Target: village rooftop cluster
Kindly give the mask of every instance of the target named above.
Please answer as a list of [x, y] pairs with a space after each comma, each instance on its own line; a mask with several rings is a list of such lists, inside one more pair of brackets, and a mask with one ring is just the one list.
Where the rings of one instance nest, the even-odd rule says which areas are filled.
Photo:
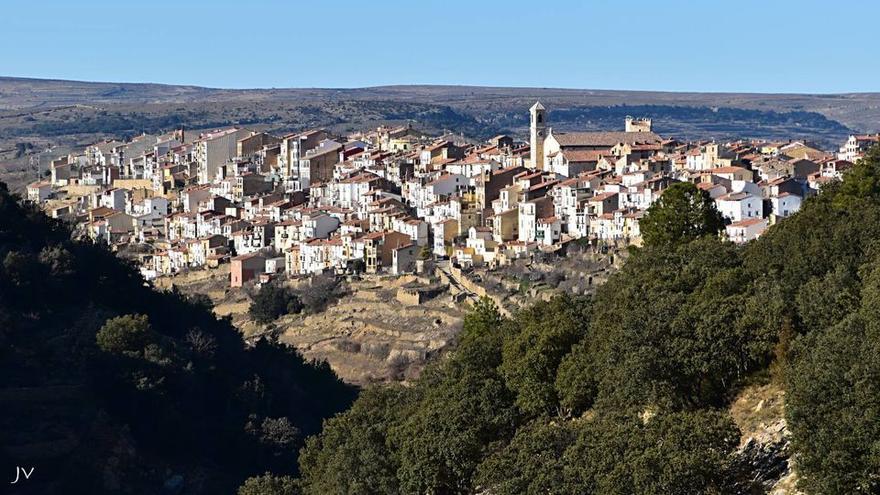
[[879, 136], [851, 136], [838, 153], [829, 153], [808, 142], [685, 142], [655, 134], [650, 119], [628, 117], [621, 132], [558, 132], [550, 126], [545, 108], [538, 102], [529, 110], [531, 119], [529, 143], [502, 134], [481, 145], [428, 136], [409, 126], [389, 127], [338, 137], [323, 129], [280, 136], [234, 127], [188, 137], [182, 129], [162, 136], [141, 135], [128, 142], [106, 141], [52, 161], [46, 178], [27, 187], [27, 199], [39, 204], [50, 216], [74, 222], [78, 232], [136, 258], [146, 279], [230, 263], [230, 283], [234, 288], [255, 279], [351, 271], [398, 275], [415, 271], [421, 259], [444, 258], [462, 266], [499, 266], [540, 251], [558, 251], [573, 241], [620, 245], [640, 242], [639, 220], [672, 182], [690, 181], [709, 194], [727, 221], [726, 236], [739, 244], [759, 237], [770, 225], [798, 211], [803, 200], [856, 163]]

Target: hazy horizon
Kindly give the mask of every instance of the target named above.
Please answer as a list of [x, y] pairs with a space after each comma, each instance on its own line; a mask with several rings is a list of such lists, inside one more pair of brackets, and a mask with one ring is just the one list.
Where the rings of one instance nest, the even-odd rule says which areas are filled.
[[645, 88], [626, 89], [620, 88], [542, 86], [471, 84], [437, 83], [398, 83], [362, 86], [269, 86], [227, 87], [216, 85], [208, 85], [153, 81], [69, 79], [62, 77], [36, 77], [0, 74], [0, 79], [13, 79], [24, 80], [92, 84], [149, 85], [176, 87], [191, 87], [210, 90], [229, 91], [246, 91], [253, 90], [257, 91], [278, 90], [358, 90], [378, 88], [401, 87], [448, 87], [494, 89], [520, 89], [554, 91], [580, 91], [654, 93], [687, 94], [737, 94], [825, 96], [871, 94], [880, 94], [880, 90], [872, 91], [825, 92], [745, 91], [711, 91], [672, 90]]
[[[869, 62], [875, 59], [872, 22], [880, 12], [880, 4], [845, 0], [830, 6], [817, 0], [768, 2], [653, 2], [634, 0], [624, 9], [610, 2], [580, 2], [561, 0], [550, 9], [528, 2], [384, 2], [378, 7], [342, 0], [331, 5], [267, 0], [252, 2], [242, 11], [230, 0], [176, 2], [159, 0], [146, 4], [90, 0], [73, 4], [54, 0], [39, 3], [11, 0], [3, 9], [12, 22], [0, 35], [0, 41], [10, 48], [0, 62], [0, 73], [15, 77], [101, 82], [121, 81], [234, 89], [303, 88], [361, 88], [394, 85], [428, 85], [681, 92], [828, 94], [877, 92], [870, 82], [880, 80], [880, 64]], [[628, 14], [640, 22], [626, 25]]]

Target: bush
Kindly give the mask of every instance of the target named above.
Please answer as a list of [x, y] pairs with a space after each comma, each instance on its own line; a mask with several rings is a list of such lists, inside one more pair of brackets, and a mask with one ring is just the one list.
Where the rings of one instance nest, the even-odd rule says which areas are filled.
[[249, 310], [249, 314], [257, 323], [265, 324], [273, 321], [279, 317], [288, 314], [295, 314], [302, 311], [303, 305], [299, 297], [290, 290], [278, 283], [273, 283], [264, 286], [254, 295]]
[[132, 353], [142, 353], [147, 345], [155, 342], [156, 337], [146, 315], [127, 315], [111, 319], [96, 333], [96, 340], [100, 349], [106, 352], [115, 354]]
[[328, 304], [337, 299], [341, 294], [341, 286], [339, 281], [334, 275], [318, 275], [312, 277], [308, 288], [298, 291], [299, 299], [300, 297], [304, 309], [311, 313], [316, 313], [324, 310]]
[[242, 486], [237, 491], [237, 495], [298, 495], [301, 493], [296, 482], [292, 477], [286, 476], [275, 476], [267, 472], [264, 475], [248, 478]]

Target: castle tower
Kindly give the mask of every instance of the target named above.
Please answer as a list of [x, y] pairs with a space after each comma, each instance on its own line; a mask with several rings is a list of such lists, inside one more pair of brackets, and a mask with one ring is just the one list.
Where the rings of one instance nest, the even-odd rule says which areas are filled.
[[545, 108], [540, 102], [536, 102], [530, 109], [531, 122], [530, 123], [530, 153], [531, 167], [538, 170], [544, 170], [544, 141], [546, 137], [546, 127]]
[[625, 120], [625, 128], [626, 132], [652, 132], [652, 123], [651, 119], [645, 118], [634, 118], [628, 115]]

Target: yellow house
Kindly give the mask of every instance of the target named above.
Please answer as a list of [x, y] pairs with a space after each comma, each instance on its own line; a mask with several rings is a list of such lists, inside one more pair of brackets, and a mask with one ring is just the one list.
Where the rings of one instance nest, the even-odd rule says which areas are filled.
[[754, 173], [750, 170], [741, 167], [731, 166], [724, 167], [720, 167], [708, 170], [707, 172], [722, 178], [733, 181], [752, 181], [754, 178]]
[[518, 238], [518, 208], [514, 208], [497, 214], [493, 217], [493, 239], [497, 242], [504, 242], [513, 240]]

